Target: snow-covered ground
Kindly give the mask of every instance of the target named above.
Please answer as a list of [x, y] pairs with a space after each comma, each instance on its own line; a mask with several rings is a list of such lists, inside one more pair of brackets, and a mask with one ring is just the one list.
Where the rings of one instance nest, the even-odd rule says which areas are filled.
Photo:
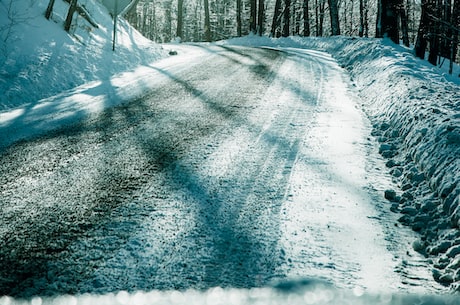
[[399, 220], [403, 224], [408, 225], [421, 234], [421, 240], [414, 244], [414, 248], [434, 261], [433, 276], [441, 283], [458, 290], [460, 278], [460, 158], [460, 107], [459, 68], [456, 64], [453, 76], [413, 56], [413, 52], [386, 41], [371, 39], [339, 38], [331, 39], [314, 39], [289, 38], [276, 41], [259, 37], [261, 45], [267, 45], [311, 48], [328, 52], [347, 70], [359, 92], [363, 108], [369, 116], [374, 126], [373, 135], [381, 144], [379, 149], [381, 154], [388, 159], [386, 166], [399, 186], [397, 190], [388, 189], [386, 197], [392, 202], [391, 210], [403, 214]]
[[[162, 48], [147, 41], [121, 20], [117, 52], [111, 52], [111, 17], [96, 1], [88, 0], [85, 4], [100, 24], [97, 30], [80, 18], [70, 36], [61, 29], [67, 5], [58, 0], [52, 20], [48, 21], [42, 16], [48, 1], [21, 1], [23, 23], [14, 24], [8, 37], [2, 35], [0, 79], [0, 88], [5, 94], [0, 97], [0, 144], [5, 158], [8, 147], [22, 139], [29, 139], [90, 117], [94, 118], [105, 109], [133, 100], [164, 86], [171, 78], [189, 91], [191, 100], [177, 109], [182, 112], [202, 110], [193, 95], [204, 94], [178, 78], [194, 68], [205, 58], [225, 58], [254, 68], [255, 73], [264, 73], [264, 65], [245, 53], [224, 49], [228, 46], [241, 45], [280, 50], [286, 57], [271, 85], [250, 108], [245, 110], [252, 125], [250, 129], [240, 126], [233, 132], [200, 147], [207, 160], [198, 159], [198, 150], [171, 170], [176, 182], [182, 182], [190, 171], [187, 164], [200, 165], [193, 180], [187, 182], [188, 190], [201, 191], [198, 182], [205, 183], [216, 193], [192, 195], [197, 200], [235, 201], [239, 198], [249, 203], [240, 218], [216, 219], [223, 222], [214, 228], [235, 226], [242, 229], [252, 220], [257, 228], [252, 233], [260, 243], [251, 247], [275, 244], [275, 274], [282, 278], [311, 276], [326, 279], [341, 290], [322, 284], [300, 280], [281, 289], [269, 285], [265, 288], [138, 292], [28, 299], [25, 304], [185, 304], [219, 304], [225, 299], [230, 304], [284, 304], [287, 298], [291, 304], [404, 304], [418, 300], [417, 296], [396, 296], [397, 292], [426, 293], [444, 291], [431, 278], [456, 290], [460, 281], [460, 185], [460, 102], [458, 78], [449, 76], [412, 56], [411, 51], [382, 40], [344, 38], [291, 38], [275, 39], [251, 37], [198, 46], [166, 45]], [[143, 222], [134, 226], [126, 219], [120, 220], [118, 230], [136, 229], [128, 242], [82, 286], [86, 292], [90, 284], [96, 284], [94, 291], [104, 292], [108, 282], [123, 288], [122, 280], [139, 284], [142, 279], [128, 269], [118, 279], [113, 276], [111, 267], [146, 259], [140, 252], [147, 250], [156, 252], [154, 233], [164, 237], [172, 250], [187, 246], [197, 251], [197, 257], [209, 255], [215, 250], [224, 255], [222, 245], [208, 253], [194, 247], [201, 244], [204, 250], [212, 240], [201, 235], [200, 228], [176, 227], [188, 219], [190, 193], [171, 194], [174, 203], [170, 212], [152, 210], [140, 218]], [[275, 171], [277, 180], [259, 179], [251, 184], [243, 178], [251, 176], [251, 167], [236, 166], [258, 161], [257, 153], [266, 158], [260, 173]], [[91, 255], [105, 256], [92, 248], [89, 240], [80, 240], [71, 246], [77, 251], [68, 259], [95, 259]], [[256, 267], [248, 260], [246, 269], [264, 271], [271, 263], [249, 255]], [[253, 215], [257, 196], [276, 204]], [[242, 188], [232, 199], [226, 191], [238, 184], [261, 193], [251, 194]], [[456, 299], [422, 297], [431, 304], [456, 304]], [[222, 266], [222, 272], [231, 272], [231, 266], [239, 259], [229, 254], [228, 266]], [[176, 48], [180, 55], [154, 62], [167, 56], [164, 49]], [[21, 304], [21, 300], [3, 297], [0, 304]], [[77, 154], [67, 161], [84, 169], [77, 159], [86, 155]], [[244, 244], [236, 244], [231, 250], [245, 254]], [[273, 227], [280, 232], [276, 244], [270, 235]], [[2, 188], [2, 201], [12, 200], [7, 190]], [[0, 5], [0, 16], [8, 16], [3, 1]], [[117, 228], [102, 226], [98, 231], [108, 233]], [[270, 223], [277, 210], [281, 216], [278, 223]], [[161, 226], [152, 229], [147, 225], [153, 221], [160, 221]], [[136, 145], [125, 152], [138, 157]], [[59, 278], [49, 273], [55, 287], [59, 287]], [[138, 207], [129, 202], [128, 206], [134, 216]], [[284, 191], [277, 190], [276, 180], [287, 187]], [[150, 237], [148, 249], [138, 242]], [[220, 213], [206, 212], [209, 217], [224, 217]], [[105, 238], [107, 242], [117, 242], [116, 235]], [[137, 202], [144, 200], [151, 190], [146, 190]], [[197, 233], [195, 242], [185, 242], [189, 237]], [[10, 19], [0, 18], [0, 29]], [[157, 126], [140, 131], [145, 136]], [[419, 234], [397, 224], [409, 225]], [[24, 190], [18, 183], [18, 199]], [[8, 215], [9, 208], [2, 207], [3, 216]], [[189, 265], [195, 259], [183, 256]], [[104, 240], [98, 235], [93, 237], [98, 243]], [[268, 282], [262, 271], [261, 283]], [[62, 284], [69, 280], [63, 274]], [[223, 87], [223, 79], [215, 87]], [[17, 180], [28, 184], [33, 180]], [[79, 256], [89, 249], [88, 256]], [[271, 150], [263, 148], [273, 143]], [[379, 150], [384, 159], [376, 155]]]
[[[69, 35], [63, 28], [69, 4], [61, 0], [56, 1], [50, 20], [46, 20], [44, 14], [49, 1], [41, 0], [9, 1], [0, 1], [0, 93], [0, 126], [6, 127], [15, 121], [17, 131], [13, 138], [0, 137], [0, 148], [22, 137], [31, 136], [83, 117], [88, 114], [138, 96], [147, 85], [143, 85], [141, 67], [153, 61], [166, 56], [167, 52], [160, 46], [146, 39], [135, 30], [123, 19], [119, 18], [117, 32], [116, 51], [112, 52], [112, 43], [113, 27], [112, 18], [105, 7], [95, 0], [85, 0], [78, 2], [90, 12], [90, 17], [98, 23], [97, 29], [84, 18], [76, 13]], [[135, 87], [123, 82], [128, 79], [137, 85]]]

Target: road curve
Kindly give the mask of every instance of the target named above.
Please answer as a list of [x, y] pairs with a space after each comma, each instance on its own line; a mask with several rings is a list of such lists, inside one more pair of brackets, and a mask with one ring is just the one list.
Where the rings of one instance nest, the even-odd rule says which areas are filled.
[[[325, 278], [336, 286], [348, 288], [381, 288], [400, 289], [406, 285], [426, 285], [426, 278], [402, 273], [400, 254], [408, 250], [389, 239], [396, 236], [373, 205], [378, 199], [377, 191], [370, 186], [367, 168], [370, 148], [364, 116], [355, 107], [356, 101], [350, 92], [343, 72], [331, 58], [320, 52], [281, 51], [261, 48], [194, 45], [183, 49], [201, 49], [203, 59], [175, 69], [153, 66], [155, 77], [163, 80], [156, 87], [148, 89], [144, 97], [107, 110], [99, 115], [36, 139], [19, 143], [2, 152], [0, 168], [0, 295], [20, 296], [102, 293], [124, 290], [130, 291], [222, 287], [259, 287], [283, 278], [311, 276]], [[340, 130], [352, 130], [342, 135]]]

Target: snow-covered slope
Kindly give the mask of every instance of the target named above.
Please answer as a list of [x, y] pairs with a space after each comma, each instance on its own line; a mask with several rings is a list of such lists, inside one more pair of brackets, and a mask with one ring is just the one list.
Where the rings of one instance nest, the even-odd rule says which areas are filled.
[[108, 80], [114, 74], [130, 70], [141, 64], [146, 64], [164, 55], [162, 48], [144, 38], [123, 19], [119, 18], [116, 47], [116, 51], [112, 52], [112, 39], [113, 25], [112, 18], [105, 7], [98, 0], [82, 0], [77, 3], [86, 8], [98, 26], [94, 26], [76, 12], [69, 34], [63, 30], [69, 4], [61, 0], [56, 0], [50, 21], [43, 17], [49, 0], [28, 0], [20, 1], [8, 0], [0, 2], [0, 93], [0, 111], [5, 111], [21, 106], [32, 107], [40, 100], [92, 81]]
[[[369, 115], [374, 125], [373, 135], [380, 143], [380, 153], [388, 159], [387, 167], [400, 187], [400, 190], [389, 190], [384, 194], [390, 201], [389, 207], [392, 211], [401, 213], [400, 222], [421, 233], [421, 240], [414, 244], [414, 249], [433, 259], [433, 276], [439, 282], [456, 290], [460, 290], [460, 113], [460, 93], [459, 78], [451, 76], [421, 60], [414, 57], [411, 51], [386, 41], [371, 39], [342, 38], [329, 39], [303, 38], [292, 38], [273, 40], [266, 38], [238, 39], [228, 42], [235, 44], [254, 44], [256, 40], [258, 45], [309, 48], [327, 51], [349, 72], [360, 94], [364, 108]], [[456, 65], [454, 76], [460, 72]]]

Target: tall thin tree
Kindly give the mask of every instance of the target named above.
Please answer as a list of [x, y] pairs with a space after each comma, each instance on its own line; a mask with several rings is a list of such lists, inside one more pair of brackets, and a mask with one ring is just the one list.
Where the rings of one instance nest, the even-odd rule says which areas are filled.
[[438, 61], [438, 57], [440, 52], [440, 43], [441, 29], [440, 22], [442, 15], [442, 7], [440, 3], [443, 0], [434, 0], [432, 4], [431, 15], [432, 16], [428, 16], [432, 19], [433, 26], [431, 28], [429, 38], [429, 51], [428, 60], [431, 64], [436, 66]]
[[278, 38], [281, 36], [281, 32], [280, 28], [281, 26], [282, 12], [282, 0], [276, 0], [275, 5], [274, 11], [272, 24], [271, 31], [271, 36], [274, 37]]
[[409, 35], [408, 16], [406, 12], [406, 8], [402, 1], [401, 0], [400, 5], [397, 9], [398, 15], [400, 21], [399, 23], [401, 27], [401, 31], [403, 43], [406, 47], [410, 47]]
[[359, 5], [360, 19], [360, 23], [358, 33], [359, 37], [363, 37], [364, 35], [364, 21], [365, 15], [364, 17], [365, 7], [365, 0], [359, 0]]
[[177, 12], [177, 28], [176, 35], [177, 37], [182, 39], [183, 37], [183, 0], [178, 0], [177, 5], [178, 3]]
[[53, 9], [55, 1], [56, 0], [50, 0], [48, 4], [47, 9], [45, 13], [46, 20], [47, 18], [48, 20], [51, 16]]
[[330, 14], [331, 28], [331, 35], [335, 36], [336, 35], [340, 35], [339, 13], [338, 5], [338, 1], [336, 0], [328, 0]]
[[304, 0], [303, 3], [303, 36], [310, 36], [310, 27], [309, 8], [309, 0]]
[[397, 17], [398, 15], [397, 8], [400, 4], [402, 0], [379, 0], [378, 4], [379, 4], [377, 17], [376, 36], [377, 38], [381, 38], [386, 37], [390, 38], [394, 43], [399, 44], [399, 34], [398, 21]]
[[249, 27], [250, 32], [255, 33], [257, 32], [257, 0], [250, 0], [250, 22]]
[[418, 58], [424, 59], [428, 42], [427, 38], [428, 34], [429, 24], [430, 23], [429, 18], [429, 0], [421, 0], [421, 14], [419, 26], [418, 28], [417, 37], [415, 45], [415, 53]]
[[257, 31], [259, 36], [262, 36], [264, 32], [265, 10], [264, 0], [259, 0], [258, 3], [258, 16], [257, 20], [258, 22], [257, 27]]
[[449, 73], [452, 74], [453, 70], [453, 63], [455, 60], [456, 55], [458, 51], [458, 47], [460, 31], [460, 1], [456, 0], [455, 0], [453, 6], [451, 21], [452, 26], [453, 24], [452, 44], [451, 49], [450, 60]]
[[76, 10], [77, 6], [77, 0], [71, 0], [64, 26], [65, 31], [69, 32], [71, 27], [73, 16]]
[[237, 36], [240, 37], [242, 36], [242, 21], [241, 17], [242, 11], [242, 0], [236, 0], [236, 13], [237, 31]]
[[284, 12], [283, 25], [282, 36], [287, 37], [290, 35], [290, 24], [291, 12], [290, 14], [291, 8], [291, 0], [284, 0], [285, 6]]
[[212, 40], [211, 34], [210, 17], [209, 4], [209, 0], [204, 0], [205, 19], [205, 26], [204, 30], [205, 34], [205, 39], [208, 43], [209, 42]]

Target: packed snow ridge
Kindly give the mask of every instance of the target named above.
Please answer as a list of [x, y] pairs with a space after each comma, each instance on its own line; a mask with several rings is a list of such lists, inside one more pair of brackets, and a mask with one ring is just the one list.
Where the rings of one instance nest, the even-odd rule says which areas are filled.
[[[380, 143], [380, 152], [388, 161], [386, 165], [400, 188], [396, 190], [387, 190], [384, 195], [390, 202], [392, 212], [402, 213], [399, 222], [421, 233], [420, 241], [413, 244], [414, 249], [433, 260], [433, 276], [439, 282], [457, 291], [460, 290], [460, 115], [459, 80], [414, 57], [412, 51], [385, 40], [348, 38], [343, 37], [329, 39], [307, 38], [289, 38], [277, 40], [261, 38], [259, 43], [263, 45], [297, 47], [321, 50], [328, 52], [348, 71], [360, 94], [364, 108], [373, 123], [374, 128], [373, 135]], [[229, 43], [238, 43], [237, 39]]]

